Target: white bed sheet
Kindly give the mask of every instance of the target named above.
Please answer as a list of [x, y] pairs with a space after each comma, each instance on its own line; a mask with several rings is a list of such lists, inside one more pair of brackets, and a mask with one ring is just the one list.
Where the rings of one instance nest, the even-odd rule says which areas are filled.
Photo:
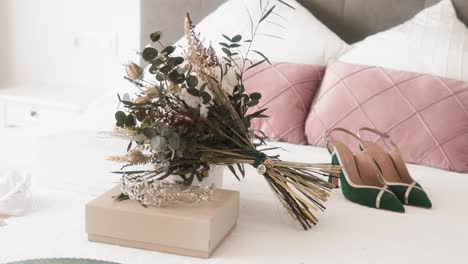
[[[23, 259], [49, 257], [82, 257], [100, 259], [131, 264], [180, 263], [357, 263], [460, 263], [466, 259], [468, 244], [468, 205], [465, 200], [468, 175], [457, 174], [421, 166], [410, 165], [410, 169], [416, 179], [420, 181], [431, 197], [434, 207], [429, 210], [407, 206], [405, 215], [360, 206], [345, 200], [340, 190], [334, 190], [326, 211], [320, 214], [320, 223], [307, 233], [294, 226], [285, 215], [261, 176], [257, 175], [253, 169], [249, 169], [245, 179], [240, 184], [226, 172], [224, 187], [241, 190], [241, 209], [237, 227], [209, 260], [204, 260], [161, 253], [88, 242], [86, 238], [84, 222], [84, 205], [100, 191], [112, 183], [104, 175], [97, 175], [96, 187], [91, 193], [81, 189], [63, 191], [59, 189], [35, 184], [33, 189], [34, 210], [26, 217], [7, 219], [8, 225], [0, 228], [0, 263]], [[71, 133], [64, 136], [57, 135], [46, 137], [48, 147], [41, 150], [44, 157], [62, 147], [64, 138], [71, 143], [66, 147], [70, 152], [79, 147], [78, 153], [85, 152], [87, 145], [94, 146], [85, 133]], [[328, 160], [330, 155], [322, 148], [275, 143], [290, 152], [282, 151], [282, 158], [289, 160], [323, 162]], [[39, 182], [46, 176], [35, 174], [35, 182]], [[98, 161], [88, 168], [91, 172], [97, 164], [106, 161]], [[76, 166], [86, 166], [86, 160], [82, 160]], [[47, 165], [53, 171], [53, 163]], [[96, 152], [90, 147], [89, 153]]]

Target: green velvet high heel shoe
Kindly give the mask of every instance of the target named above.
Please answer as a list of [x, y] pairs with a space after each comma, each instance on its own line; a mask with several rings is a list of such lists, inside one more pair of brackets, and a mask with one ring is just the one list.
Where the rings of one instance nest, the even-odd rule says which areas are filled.
[[[339, 177], [341, 184], [341, 188], [344, 195], [350, 201], [363, 205], [379, 209], [384, 209], [397, 212], [404, 212], [405, 210], [402, 204], [398, 198], [380, 178], [378, 175], [378, 171], [372, 159], [365, 151], [355, 154], [343, 143], [332, 139], [329, 134], [335, 131], [344, 132], [360, 140], [354, 133], [342, 128], [336, 128], [329, 131], [324, 137], [328, 149], [332, 156], [332, 164], [341, 166], [341, 171]], [[334, 177], [329, 180], [338, 188], [338, 177]]]
[[[382, 179], [389, 187], [392, 192], [396, 194], [400, 201], [405, 204], [427, 208], [431, 208], [432, 204], [427, 194], [420, 184], [415, 181], [411, 176], [405, 163], [395, 143], [390, 139], [389, 135], [380, 131], [370, 128], [360, 128], [358, 135], [361, 139], [360, 148], [365, 151], [371, 156], [381, 173]], [[391, 151], [386, 152], [382, 147], [375, 143], [368, 141], [362, 140], [360, 133], [364, 131], [372, 132], [382, 138], [384, 142]]]

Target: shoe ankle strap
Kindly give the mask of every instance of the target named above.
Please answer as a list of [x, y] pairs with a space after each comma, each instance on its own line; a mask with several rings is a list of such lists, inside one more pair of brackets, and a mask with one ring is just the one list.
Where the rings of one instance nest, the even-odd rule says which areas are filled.
[[326, 146], [330, 153], [332, 153], [333, 152], [331, 148], [330, 147], [330, 141], [334, 141], [333, 137], [331, 137], [331, 135], [332, 133], [337, 131], [346, 133], [346, 134], [350, 135], [356, 139], [361, 143], [362, 143], [362, 141], [360, 137], [354, 133], [348, 130], [343, 128], [338, 127], [327, 131], [322, 135], [322, 137], [325, 142]]
[[391, 140], [390, 136], [386, 133], [373, 128], [365, 127], [358, 129], [358, 137], [362, 140], [361, 132], [363, 131], [367, 131], [377, 135], [382, 138], [387, 147], [391, 147], [386, 143], [388, 142], [394, 147], [396, 147], [396, 144]]

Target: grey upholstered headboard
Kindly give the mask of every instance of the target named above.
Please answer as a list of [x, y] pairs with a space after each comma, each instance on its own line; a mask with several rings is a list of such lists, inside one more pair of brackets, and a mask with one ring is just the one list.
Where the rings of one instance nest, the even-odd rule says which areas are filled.
[[[140, 0], [140, 22], [141, 26], [140, 39], [142, 46], [149, 42], [149, 35], [153, 32], [157, 30], [163, 31], [163, 41], [168, 44], [173, 43], [183, 36], [183, 27], [185, 14], [189, 12], [192, 19], [196, 23], [215, 10], [218, 6], [227, 1], [228, 0]], [[254, 0], [246, 0], [250, 2]]]
[[[371, 34], [384, 30], [401, 23], [407, 20], [424, 8], [440, 1], [441, 0], [297, 0], [330, 28], [346, 41], [349, 43], [353, 43], [362, 39]], [[175, 41], [183, 34], [182, 30], [183, 16], [189, 10], [196, 23], [212, 11], [226, 0], [141, 0], [142, 43], [147, 43], [147, 37], [152, 30], [161, 29], [165, 31], [166, 35], [165, 40], [169, 43]], [[452, 0], [454, 3], [460, 18], [468, 25], [468, 0]], [[259, 1], [257, 0], [243, 0], [246, 1]]]
[[[367, 36], [380, 31], [390, 28], [407, 20], [426, 7], [435, 4], [441, 0], [297, 0], [313, 13], [318, 18], [343, 39], [349, 43], [353, 43], [363, 39]], [[452, 0], [457, 10], [458, 16], [468, 25], [468, 0]]]

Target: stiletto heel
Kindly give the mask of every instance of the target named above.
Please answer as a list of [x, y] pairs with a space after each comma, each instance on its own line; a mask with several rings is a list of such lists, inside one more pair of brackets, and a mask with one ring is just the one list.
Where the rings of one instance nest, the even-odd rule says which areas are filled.
[[[330, 183], [335, 187], [333, 188], [339, 188], [339, 184], [340, 174], [330, 174], [328, 181]], [[332, 159], [331, 164], [334, 165], [339, 165], [339, 162], [336, 156], [337, 155], [332, 155]]]
[[[376, 169], [372, 159], [365, 151], [355, 154], [343, 143], [330, 138], [331, 133], [337, 131], [345, 132], [360, 141], [359, 137], [347, 130], [342, 128], [336, 128], [327, 132], [323, 137], [332, 156], [332, 164], [337, 164], [341, 166], [339, 178], [341, 183], [341, 188], [344, 195], [347, 199], [356, 203], [374, 208], [385, 209], [398, 212], [404, 212], [405, 210], [398, 198], [391, 192], [386, 184], [379, 178], [377, 169]], [[334, 182], [338, 185], [338, 177], [330, 177], [329, 181]]]
[[[360, 129], [358, 135], [361, 139], [360, 148], [367, 152], [371, 156], [381, 173], [381, 178], [389, 187], [402, 203], [427, 208], [431, 208], [432, 204], [427, 194], [419, 183], [418, 183], [412, 178], [406, 165], [395, 143], [390, 138], [388, 134], [371, 128], [364, 127]], [[381, 146], [373, 142], [362, 140], [361, 133], [363, 131], [367, 131], [375, 134], [382, 138], [385, 144], [390, 150], [389, 152], [385, 151]]]

